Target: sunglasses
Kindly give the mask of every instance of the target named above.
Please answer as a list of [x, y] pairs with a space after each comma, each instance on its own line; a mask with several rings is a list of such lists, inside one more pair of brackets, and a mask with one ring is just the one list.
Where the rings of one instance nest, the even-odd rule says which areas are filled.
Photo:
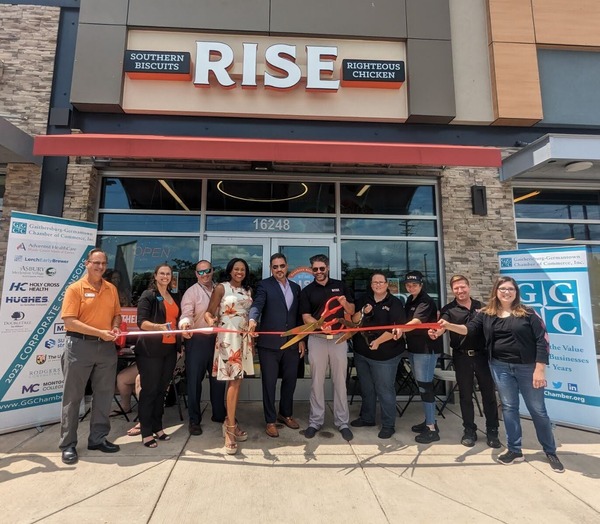
[[209, 274], [213, 272], [212, 268], [207, 269], [197, 270], [196, 269], [196, 273], [200, 276], [208, 275]]
[[325, 272], [327, 271], [327, 267], [326, 266], [322, 266], [320, 267], [312, 267], [312, 272], [314, 273], [321, 272]]
[[272, 269], [275, 270], [280, 269], [284, 269], [286, 266], [286, 264], [281, 264], [277, 265], [272, 265]]

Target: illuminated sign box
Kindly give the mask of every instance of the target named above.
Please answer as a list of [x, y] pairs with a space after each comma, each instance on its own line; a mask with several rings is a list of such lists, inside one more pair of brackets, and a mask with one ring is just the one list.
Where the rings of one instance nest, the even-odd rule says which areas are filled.
[[342, 87], [396, 89], [400, 89], [405, 80], [405, 65], [403, 61], [373, 60], [351, 59], [344, 59], [342, 62], [342, 74], [341, 83]]
[[172, 81], [188, 81], [192, 79], [191, 68], [191, 53], [187, 52], [153, 51], [140, 50], [127, 50], [125, 54], [124, 65], [124, 71], [129, 78], [136, 79], [168, 80]]

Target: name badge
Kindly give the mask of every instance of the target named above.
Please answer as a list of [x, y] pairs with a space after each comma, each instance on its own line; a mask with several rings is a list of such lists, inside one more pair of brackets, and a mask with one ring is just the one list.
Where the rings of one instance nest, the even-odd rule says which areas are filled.
[[90, 292], [84, 294], [85, 299], [86, 298], [95, 298], [96, 294], [94, 293], [88, 293]]

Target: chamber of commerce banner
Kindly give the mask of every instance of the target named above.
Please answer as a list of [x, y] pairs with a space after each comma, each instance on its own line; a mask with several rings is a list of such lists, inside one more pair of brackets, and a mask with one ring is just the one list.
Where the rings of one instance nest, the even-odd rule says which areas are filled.
[[[550, 357], [546, 376], [548, 385], [545, 391], [546, 403], [550, 418], [555, 422], [589, 429], [600, 430], [600, 389], [596, 345], [595, 325], [600, 326], [599, 310], [592, 308], [592, 287], [599, 276], [599, 264], [585, 246], [499, 252], [500, 274], [513, 277], [519, 284], [522, 302], [535, 310], [545, 322], [550, 342]], [[527, 413], [523, 402], [521, 402], [522, 413]], [[598, 300], [597, 289], [594, 299]]]
[[0, 433], [35, 426], [60, 420], [63, 377], [61, 369], [61, 358], [64, 347], [64, 325], [59, 315], [66, 287], [85, 273], [85, 261], [88, 251], [95, 245], [97, 226], [91, 223], [12, 211], [6, 257], [0, 316], [0, 334], [2, 341], [0, 352]]

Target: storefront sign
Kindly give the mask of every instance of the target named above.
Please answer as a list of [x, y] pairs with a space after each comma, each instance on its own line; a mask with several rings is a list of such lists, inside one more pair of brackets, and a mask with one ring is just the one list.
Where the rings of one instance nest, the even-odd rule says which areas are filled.
[[[535, 310], [545, 322], [550, 342], [550, 358], [546, 373], [548, 385], [545, 391], [547, 409], [552, 420], [586, 428], [600, 429], [600, 388], [596, 355], [594, 324], [590, 292], [590, 266], [588, 262], [588, 254], [585, 247], [511, 251], [499, 253], [501, 274], [513, 277], [518, 282], [522, 302]], [[523, 401], [520, 408], [525, 409]]]
[[[284, 38], [266, 36], [157, 31], [132, 29], [129, 33], [125, 58], [122, 109], [127, 113], [200, 115], [335, 120], [405, 122], [408, 116], [407, 92], [403, 87], [405, 79], [406, 43], [395, 41], [376, 41], [288, 36]], [[168, 83], [162, 80], [183, 80]]]
[[84, 263], [88, 250], [95, 245], [96, 225], [89, 223], [17, 212], [13, 211], [10, 224], [0, 316], [0, 335], [4, 341], [0, 357], [0, 433], [60, 420], [60, 404], [62, 397], [62, 385], [61, 356], [64, 349], [64, 325], [60, 317], [61, 305], [66, 287], [85, 273]]
[[[207, 88], [216, 84], [227, 89], [239, 86], [245, 89], [253, 89], [258, 87], [257, 77], [261, 77], [265, 89], [287, 90], [296, 87], [305, 79], [305, 89], [309, 91], [336, 92], [340, 86], [352, 88], [371, 88], [400, 89], [405, 79], [404, 61], [353, 59], [343, 59], [339, 79], [332, 79], [338, 53], [338, 46], [307, 45], [300, 51], [297, 45], [283, 44], [273, 44], [266, 48], [263, 58], [258, 57], [259, 43], [244, 42], [242, 57], [237, 59], [242, 65], [240, 84], [233, 78], [240, 75], [229, 72], [237, 61], [233, 48], [226, 43], [214, 41], [197, 41], [195, 68], [193, 82], [196, 87]], [[191, 80], [190, 63], [190, 52], [181, 52], [126, 50], [124, 68], [128, 77], [133, 79], [170, 80]], [[304, 52], [305, 71], [296, 63], [299, 52]], [[258, 71], [257, 63], [265, 64], [263, 71]]]
[[187, 81], [191, 80], [191, 56], [189, 52], [150, 51], [134, 50], [127, 50], [125, 54], [124, 66], [124, 70], [129, 78], [141, 79]]

